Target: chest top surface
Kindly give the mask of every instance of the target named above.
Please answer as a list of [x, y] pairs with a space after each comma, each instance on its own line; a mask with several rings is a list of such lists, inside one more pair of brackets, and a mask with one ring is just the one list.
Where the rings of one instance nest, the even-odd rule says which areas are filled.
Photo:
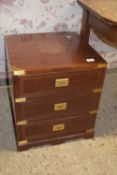
[[92, 0], [76, 0], [82, 5], [89, 10], [95, 13], [101, 17], [113, 23], [113, 24], [117, 25], [117, 0], [96, 0], [98, 1]]
[[84, 45], [86, 44], [82, 43], [78, 35], [74, 33], [48, 33], [44, 34], [33, 34], [15, 35], [6, 37], [6, 43], [8, 51], [9, 59], [11, 64], [11, 68], [14, 69], [23, 69], [28, 72], [47, 72], [63, 70], [69, 69], [82, 68], [85, 66], [89, 66], [89, 63], [85, 61], [87, 60], [85, 59], [90, 58], [94, 57], [95, 58], [95, 62], [91, 64], [90, 65], [90, 66], [94, 67], [97, 63], [101, 63], [104, 62], [100, 55], [95, 52], [89, 45]]

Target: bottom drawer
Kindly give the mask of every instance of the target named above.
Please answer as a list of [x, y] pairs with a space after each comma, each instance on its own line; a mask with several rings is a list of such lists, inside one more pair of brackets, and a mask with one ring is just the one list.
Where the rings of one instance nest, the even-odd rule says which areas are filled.
[[95, 120], [95, 116], [73, 116], [75, 117], [71, 117], [62, 119], [48, 120], [46, 121], [28, 122], [27, 125], [21, 126], [17, 126], [17, 134], [18, 146], [22, 146], [26, 144], [28, 144], [35, 141], [43, 142], [43, 140], [57, 138], [70, 136], [76, 134], [80, 134], [84, 133], [89, 129], [90, 129], [94, 128]]

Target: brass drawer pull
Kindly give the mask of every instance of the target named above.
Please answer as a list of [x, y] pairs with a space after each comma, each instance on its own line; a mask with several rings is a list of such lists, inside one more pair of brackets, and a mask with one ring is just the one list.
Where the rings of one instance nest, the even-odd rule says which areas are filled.
[[55, 87], [65, 87], [69, 86], [69, 78], [62, 78], [60, 79], [56, 79], [55, 82]]
[[53, 125], [52, 129], [54, 132], [59, 131], [61, 131], [65, 129], [65, 125], [63, 123], [59, 124]]
[[54, 104], [54, 111], [60, 111], [68, 109], [67, 108], [67, 103], [65, 101], [64, 103], [60, 103]]

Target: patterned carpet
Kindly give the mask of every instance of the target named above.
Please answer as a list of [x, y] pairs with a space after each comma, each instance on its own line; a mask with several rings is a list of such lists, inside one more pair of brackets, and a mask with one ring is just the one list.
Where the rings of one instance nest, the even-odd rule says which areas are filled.
[[96, 133], [94, 139], [84, 140], [82, 139], [69, 142], [55, 146], [41, 147], [34, 148], [24, 152], [18, 153], [16, 150], [11, 117], [10, 109], [8, 99], [7, 91], [5, 87], [0, 88], [0, 175], [61, 175], [117, 175], [117, 71], [115, 72], [107, 73], [104, 88], [96, 123]]

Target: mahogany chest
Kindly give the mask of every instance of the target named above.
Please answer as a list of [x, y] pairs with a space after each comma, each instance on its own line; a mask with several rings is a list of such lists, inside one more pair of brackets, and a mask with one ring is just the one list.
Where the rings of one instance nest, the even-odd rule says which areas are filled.
[[[68, 140], [78, 138], [90, 138], [94, 136], [96, 116], [102, 90], [107, 64], [98, 53], [92, 49], [89, 45], [84, 43], [76, 33], [72, 33], [56, 33], [34, 34], [29, 34], [9, 36], [6, 37], [7, 70], [9, 79], [8, 83], [13, 85], [9, 93], [10, 100], [13, 114], [13, 120], [16, 139], [17, 150], [24, 150], [34, 146], [49, 144], [54, 144], [61, 143]], [[9, 68], [8, 62], [11, 64]]]

